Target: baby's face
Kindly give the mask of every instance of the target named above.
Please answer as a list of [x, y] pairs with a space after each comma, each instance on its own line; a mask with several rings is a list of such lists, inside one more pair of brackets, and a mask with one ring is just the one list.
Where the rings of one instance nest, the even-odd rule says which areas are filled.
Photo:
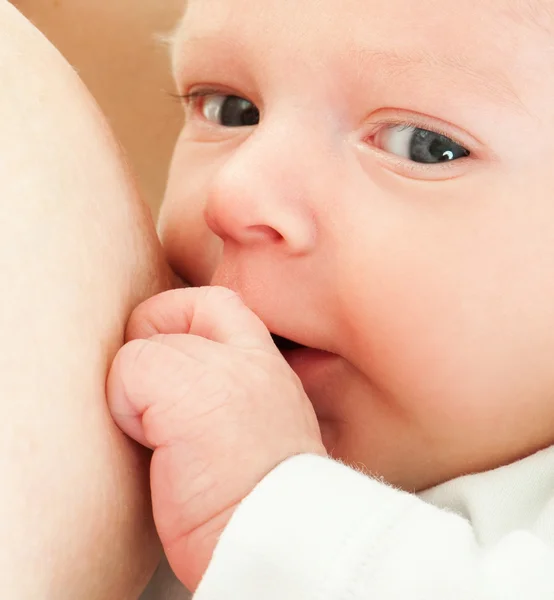
[[193, 285], [223, 284], [236, 289], [272, 332], [311, 348], [285, 353], [314, 405], [329, 452], [407, 489], [421, 489], [453, 477], [508, 463], [554, 442], [554, 20], [554, 2], [537, 2], [534, 7], [518, 0], [387, 0], [190, 0], [174, 53], [176, 80], [185, 99], [187, 118], [175, 154], [159, 228], [173, 268]]

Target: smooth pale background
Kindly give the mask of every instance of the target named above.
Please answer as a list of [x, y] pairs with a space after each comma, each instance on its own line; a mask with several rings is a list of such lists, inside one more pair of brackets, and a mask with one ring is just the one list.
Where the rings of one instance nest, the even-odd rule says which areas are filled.
[[159, 41], [159, 37], [175, 28], [185, 0], [13, 0], [13, 4], [50, 39], [76, 69], [106, 114], [125, 150], [138, 179], [143, 196], [156, 215], [161, 201], [171, 152], [182, 121], [182, 111], [177, 101], [167, 94], [173, 91], [167, 48]]

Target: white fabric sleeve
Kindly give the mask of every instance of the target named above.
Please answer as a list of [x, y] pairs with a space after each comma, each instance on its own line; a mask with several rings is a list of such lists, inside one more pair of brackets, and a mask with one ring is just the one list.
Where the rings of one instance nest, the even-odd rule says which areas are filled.
[[456, 514], [434, 507], [413, 495], [402, 492], [329, 459], [305, 455], [289, 459], [270, 473], [240, 505], [220, 539], [211, 562], [193, 600], [408, 600], [554, 600], [554, 551], [552, 544], [525, 530], [511, 532], [487, 549], [479, 545], [469, 522]]

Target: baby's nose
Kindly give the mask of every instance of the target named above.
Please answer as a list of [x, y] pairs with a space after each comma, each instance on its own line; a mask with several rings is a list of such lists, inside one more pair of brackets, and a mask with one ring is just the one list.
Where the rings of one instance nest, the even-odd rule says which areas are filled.
[[288, 254], [300, 255], [309, 253], [316, 244], [317, 225], [311, 200], [302, 167], [294, 157], [287, 153], [287, 148], [282, 142], [280, 147], [263, 139], [263, 133], [256, 131], [238, 147], [218, 172], [212, 184], [205, 214], [207, 225], [224, 241], [231, 240], [242, 245], [277, 244]]

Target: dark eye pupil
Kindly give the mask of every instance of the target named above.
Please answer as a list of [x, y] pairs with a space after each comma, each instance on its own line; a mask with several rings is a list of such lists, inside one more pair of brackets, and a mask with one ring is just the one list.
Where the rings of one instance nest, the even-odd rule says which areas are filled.
[[221, 108], [221, 125], [228, 127], [236, 127], [253, 126], [259, 124], [259, 112], [255, 105], [246, 99], [235, 96], [228, 96], [225, 100]]
[[410, 143], [410, 159], [416, 162], [430, 164], [446, 162], [469, 156], [470, 152], [447, 137], [434, 132], [422, 129], [416, 129]]

